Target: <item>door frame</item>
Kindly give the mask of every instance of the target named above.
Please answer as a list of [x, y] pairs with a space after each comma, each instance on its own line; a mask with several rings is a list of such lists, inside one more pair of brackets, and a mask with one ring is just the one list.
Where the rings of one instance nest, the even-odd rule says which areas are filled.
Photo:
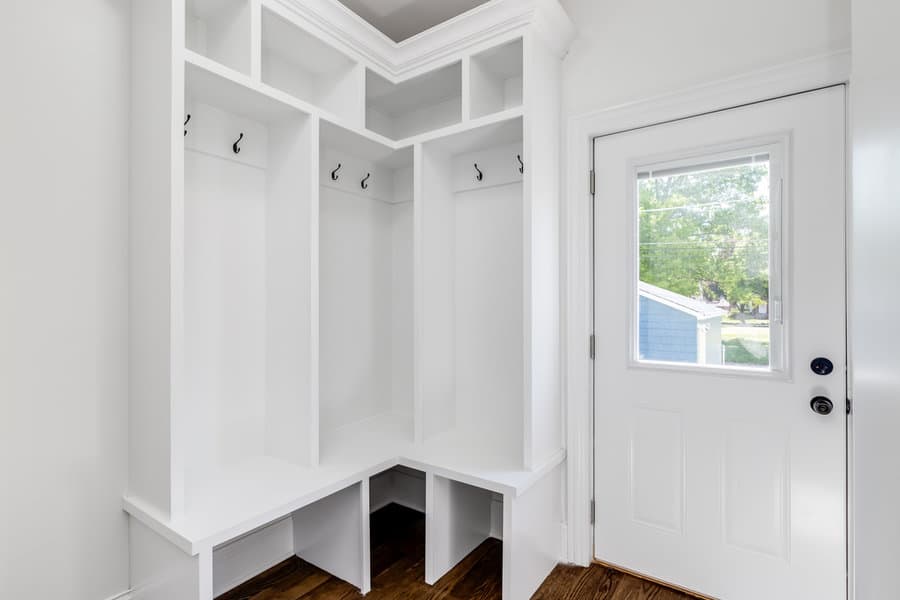
[[[562, 222], [564, 293], [563, 303], [564, 403], [566, 414], [567, 479], [567, 521], [562, 559], [574, 564], [587, 565], [593, 560], [594, 388], [594, 366], [592, 356], [594, 324], [593, 243], [593, 151], [595, 138], [828, 87], [850, 83], [851, 62], [849, 51], [842, 51], [707, 84], [682, 91], [573, 117], [568, 120], [565, 145], [565, 174], [562, 193], [564, 212]], [[853, 540], [851, 483], [852, 413], [847, 420], [848, 600], [852, 600], [853, 580], [852, 544]], [[851, 171], [848, 164], [845, 196], [849, 207]], [[849, 147], [844, 151], [849, 164]], [[845, 228], [849, 250], [849, 229]], [[852, 381], [848, 366], [848, 384]]]

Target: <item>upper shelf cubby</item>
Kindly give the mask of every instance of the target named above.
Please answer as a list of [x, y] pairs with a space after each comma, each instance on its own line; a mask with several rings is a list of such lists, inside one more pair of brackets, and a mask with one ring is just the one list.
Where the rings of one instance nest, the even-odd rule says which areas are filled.
[[461, 122], [462, 118], [462, 64], [458, 62], [396, 84], [389, 81], [369, 70], [366, 76], [366, 128], [394, 140], [399, 140]]
[[363, 67], [326, 43], [274, 12], [264, 7], [262, 13], [262, 82], [283, 91], [338, 117], [352, 125], [362, 126]]
[[185, 30], [185, 44], [186, 48], [239, 72], [249, 75], [251, 71], [251, 2], [247, 0], [187, 0], [185, 4], [186, 9]]
[[471, 118], [477, 118], [522, 105], [523, 91], [523, 47], [522, 38], [513, 41], [472, 56], [470, 70], [471, 110]]

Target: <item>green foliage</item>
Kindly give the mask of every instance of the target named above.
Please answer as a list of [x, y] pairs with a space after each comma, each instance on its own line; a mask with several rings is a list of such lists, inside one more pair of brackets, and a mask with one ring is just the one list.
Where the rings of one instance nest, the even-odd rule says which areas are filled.
[[654, 177], [639, 181], [640, 231], [640, 280], [691, 297], [701, 297], [712, 303], [725, 298], [732, 307], [747, 314], [768, 301], [768, 253], [769, 237], [768, 166], [759, 164], [737, 166], [707, 171]]

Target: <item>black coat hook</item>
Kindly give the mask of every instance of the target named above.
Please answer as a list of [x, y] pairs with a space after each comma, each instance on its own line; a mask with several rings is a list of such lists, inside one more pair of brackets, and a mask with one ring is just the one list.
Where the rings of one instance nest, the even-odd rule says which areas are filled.
[[365, 190], [369, 187], [367, 182], [371, 175], [370, 173], [367, 173], [366, 177], [362, 179], [361, 184], [361, 188]]
[[478, 167], [477, 162], [476, 164], [475, 162], [474, 167], [477, 173], [476, 177], [475, 177], [478, 182], [482, 181], [484, 177], [482, 172]]
[[524, 173], [524, 164], [521, 155], [517, 155], [518, 162], [520, 163], [519, 171], [521, 175], [522, 174]]
[[184, 130], [184, 136], [186, 136], [188, 132], [186, 128], [186, 127], [188, 123], [191, 119], [191, 114], [187, 114], [186, 118], [184, 122], [185, 129]]
[[334, 169], [331, 173], [331, 179], [336, 182], [339, 178], [338, 173], [341, 168], [342, 168], [342, 164], [340, 163], [339, 163], [336, 169]]
[[241, 132], [239, 138], [237, 139], [233, 145], [233, 151], [235, 154], [239, 154], [242, 148], [238, 147], [244, 136], [244, 132]]

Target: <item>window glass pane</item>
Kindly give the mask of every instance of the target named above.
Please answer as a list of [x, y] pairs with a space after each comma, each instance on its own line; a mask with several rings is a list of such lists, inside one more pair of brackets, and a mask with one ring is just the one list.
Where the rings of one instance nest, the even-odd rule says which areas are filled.
[[759, 155], [736, 160], [712, 162], [693, 167], [654, 171], [645, 170], [637, 174], [639, 229], [638, 350], [639, 360], [766, 369], [770, 366], [769, 288], [770, 214], [769, 156]]

